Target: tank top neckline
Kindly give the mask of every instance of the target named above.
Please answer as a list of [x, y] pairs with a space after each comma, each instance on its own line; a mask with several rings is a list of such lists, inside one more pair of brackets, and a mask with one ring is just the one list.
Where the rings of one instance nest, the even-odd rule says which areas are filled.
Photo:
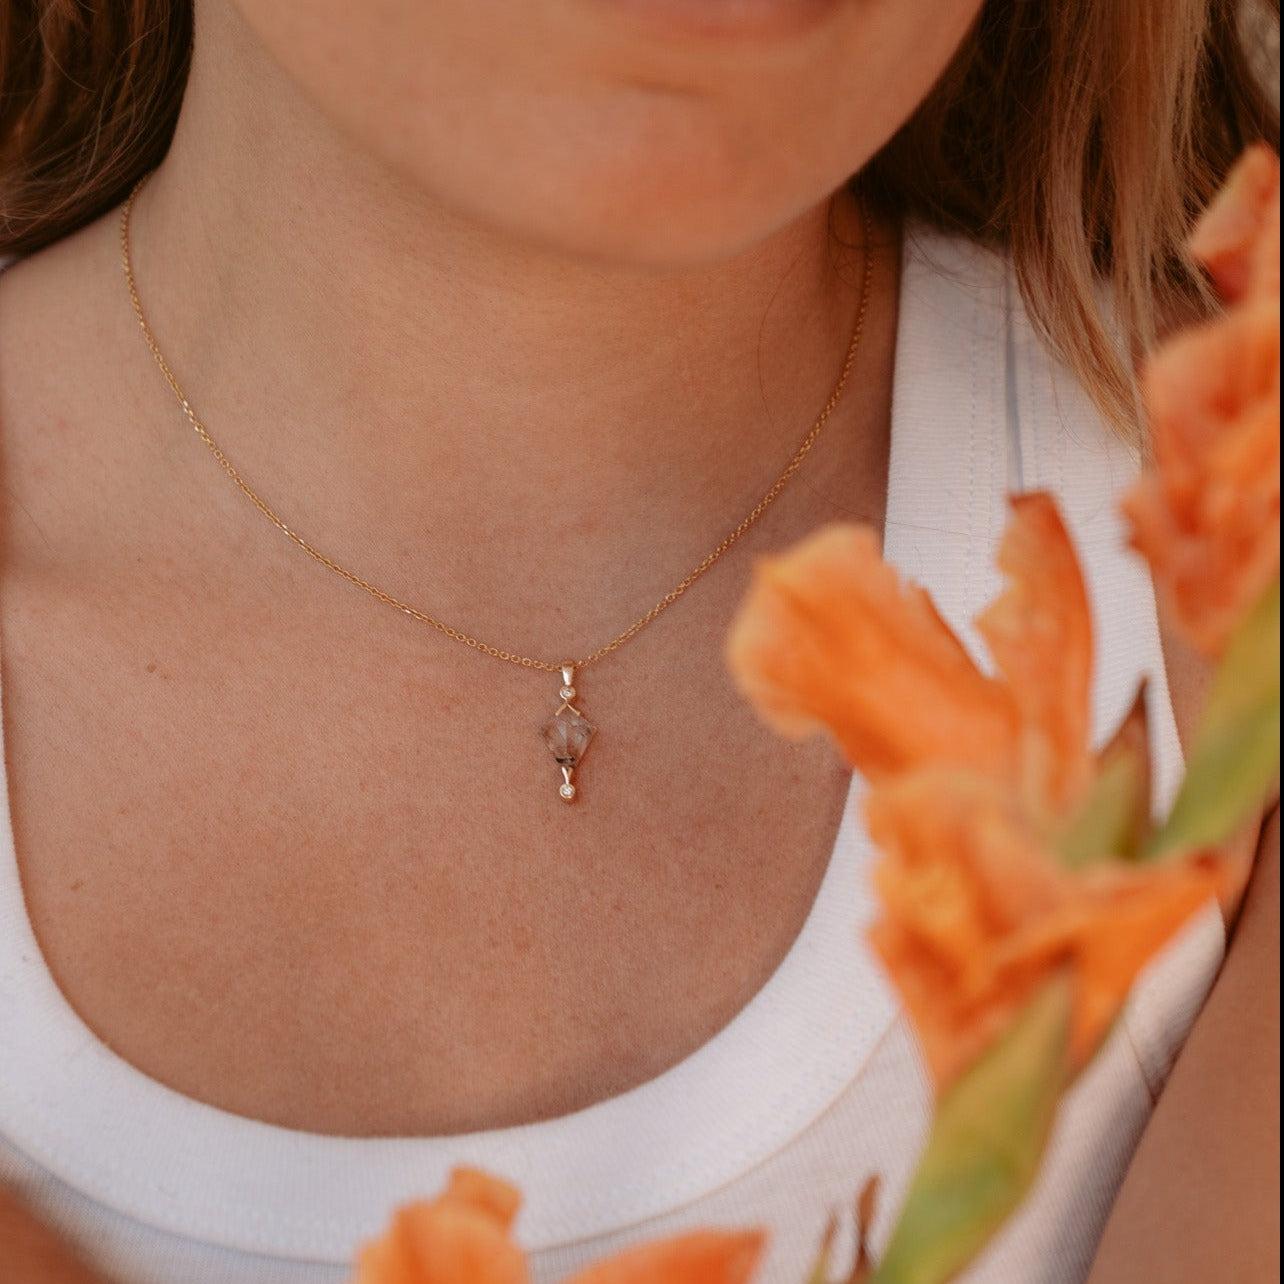
[[[572, 1114], [519, 1126], [449, 1137], [346, 1138], [292, 1130], [236, 1115], [180, 1095], [124, 1061], [92, 1033], [67, 1002], [46, 966], [28, 918], [13, 845], [6, 774], [0, 772], [0, 1134], [67, 1185], [121, 1214], [175, 1235], [237, 1250], [306, 1261], [342, 1263], [383, 1226], [392, 1206], [439, 1190], [456, 1164], [478, 1166], [517, 1183], [525, 1197], [517, 1231], [533, 1251], [611, 1233], [691, 1203], [768, 1159], [820, 1117], [857, 1075], [898, 1015], [897, 1003], [862, 938], [875, 906], [865, 873], [872, 853], [860, 816], [863, 782], [853, 778], [827, 870], [799, 935], [769, 979], [730, 1022], [694, 1052], [652, 1080]], [[895, 358], [885, 552], [904, 576], [931, 588], [947, 618], [968, 637], [967, 622], [995, 585], [989, 559], [1002, 516], [1002, 496], [1021, 457], [1011, 359], [1013, 282], [988, 251], [912, 226], [905, 232]]]

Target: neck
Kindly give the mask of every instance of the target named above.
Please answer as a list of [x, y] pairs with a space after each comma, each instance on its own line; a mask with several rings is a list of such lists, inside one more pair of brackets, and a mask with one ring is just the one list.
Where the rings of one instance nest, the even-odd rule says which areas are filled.
[[854, 299], [851, 278], [834, 271], [828, 200], [754, 248], [717, 264], [662, 270], [579, 260], [502, 235], [446, 208], [349, 144], [305, 102], [224, 7], [206, 6], [183, 112], [170, 155], [139, 198], [132, 234], [138, 283], [153, 327], [198, 410], [221, 443], [255, 475], [288, 487], [295, 510], [348, 514], [366, 543], [402, 547], [439, 529], [468, 530], [531, 497], [573, 529], [609, 512], [613, 524], [672, 522], [716, 536], [782, 463], [828, 396], [851, 330]]

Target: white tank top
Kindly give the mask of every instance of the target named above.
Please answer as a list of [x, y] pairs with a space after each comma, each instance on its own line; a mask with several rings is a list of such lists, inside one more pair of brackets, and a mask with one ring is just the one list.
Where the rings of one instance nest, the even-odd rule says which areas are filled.
[[[439, 1190], [454, 1164], [475, 1164], [518, 1183], [526, 1196], [517, 1231], [532, 1255], [534, 1280], [544, 1284], [625, 1245], [699, 1225], [765, 1225], [772, 1243], [760, 1284], [800, 1284], [830, 1210], [849, 1209], [866, 1175], [885, 1178], [873, 1243], [883, 1244], [930, 1119], [929, 1087], [909, 1027], [860, 935], [875, 909], [867, 875], [873, 854], [860, 817], [861, 779], [854, 778], [828, 870], [800, 935], [768, 983], [724, 1029], [688, 1058], [640, 1087], [563, 1118], [451, 1138], [346, 1139], [289, 1130], [230, 1114], [179, 1095], [127, 1064], [95, 1037], [66, 1002], [44, 963], [26, 913], [0, 771], [0, 1181], [12, 1183], [120, 1284], [341, 1284], [360, 1242], [379, 1233], [395, 1205]], [[1137, 463], [1034, 335], [1005, 260], [968, 243], [914, 228], [907, 234], [896, 354], [886, 552], [905, 575], [931, 589], [945, 616], [975, 645], [969, 621], [999, 587], [992, 561], [1011, 489], [1048, 488], [1058, 496], [1079, 544], [1095, 605], [1101, 652], [1094, 706], [1099, 736], [1123, 715], [1143, 674], [1151, 679], [1160, 797], [1170, 793], [1180, 764], [1149, 579], [1123, 547], [1114, 503]], [[1065, 1284], [1083, 1279], [1124, 1171], [1177, 1051], [1205, 996], [1225, 947], [1221, 919], [1211, 905], [1146, 975], [1111, 1040], [1067, 1100], [1036, 1192], [966, 1278], [996, 1284]]]

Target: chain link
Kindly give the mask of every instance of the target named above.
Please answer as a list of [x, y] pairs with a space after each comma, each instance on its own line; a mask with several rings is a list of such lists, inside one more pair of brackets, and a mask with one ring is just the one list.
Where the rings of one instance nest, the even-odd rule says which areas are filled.
[[312, 559], [377, 600], [486, 656], [520, 667], [547, 673], [558, 673], [567, 663], [579, 670], [597, 662], [623, 646], [674, 604], [753, 527], [798, 472], [841, 400], [860, 345], [869, 300], [871, 272], [871, 222], [863, 202], [861, 213], [865, 234], [859, 300], [851, 337], [834, 390], [781, 473], [743, 519], [672, 589], [623, 631], [581, 659], [551, 661], [512, 652], [481, 640], [388, 593], [324, 553], [293, 528], [251, 487], [199, 418], [162, 351], [146, 317], [134, 275], [129, 226], [134, 203], [147, 178], [136, 184], [122, 207], [120, 219], [121, 262], [131, 304], [147, 346], [192, 429], [230, 479], [266, 519]]

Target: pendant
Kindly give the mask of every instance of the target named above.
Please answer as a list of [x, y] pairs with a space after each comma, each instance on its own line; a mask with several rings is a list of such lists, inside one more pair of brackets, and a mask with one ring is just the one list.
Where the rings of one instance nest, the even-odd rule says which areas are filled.
[[571, 703], [577, 694], [574, 684], [574, 665], [566, 662], [561, 669], [562, 684], [559, 692], [560, 706], [543, 727], [542, 734], [544, 741], [560, 768], [562, 777], [558, 790], [559, 796], [568, 804], [574, 802], [577, 796], [574, 773], [585, 753], [596, 729]]

